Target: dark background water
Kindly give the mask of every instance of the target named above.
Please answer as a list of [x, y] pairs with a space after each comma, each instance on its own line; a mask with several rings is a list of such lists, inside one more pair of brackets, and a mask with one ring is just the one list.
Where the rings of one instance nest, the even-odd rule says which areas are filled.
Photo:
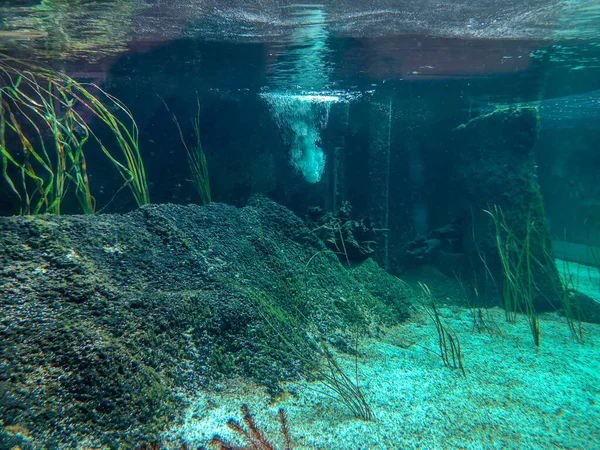
[[[593, 2], [506, 1], [502, 2], [364, 2], [342, 1], [308, 5], [269, 1], [195, 2], [34, 1], [0, 2], [0, 45], [7, 54], [47, 64], [80, 80], [100, 84], [130, 107], [140, 127], [140, 145], [147, 171], [152, 202], [198, 202], [190, 183], [186, 158], [175, 127], [160, 98], [179, 117], [185, 136], [192, 140], [192, 119], [196, 113], [196, 94], [200, 98], [202, 143], [207, 156], [214, 200], [242, 205], [252, 194], [267, 194], [303, 215], [309, 206], [335, 207], [339, 202], [332, 200], [332, 157], [335, 147], [343, 144], [345, 184], [340, 197], [353, 203], [357, 216], [368, 215], [370, 206], [369, 148], [373, 134], [369, 113], [372, 104], [389, 105], [390, 134], [390, 199], [396, 206], [391, 220], [406, 239], [448, 223], [469, 206], [452, 197], [455, 176], [453, 128], [480, 114], [490, 112], [500, 105], [535, 104], [540, 106], [541, 128], [536, 150], [540, 181], [554, 235], [580, 242], [590, 242], [589, 224], [595, 223], [600, 207], [598, 146], [600, 130], [600, 48], [598, 14]], [[343, 101], [332, 106], [319, 143], [326, 157], [325, 173], [319, 183], [308, 183], [290, 163], [291, 131], [277, 124], [263, 94], [278, 92], [293, 95], [315, 92], [339, 96]], [[92, 187], [100, 207], [109, 204], [105, 211], [124, 212], [136, 206], [124, 190], [111, 202], [122, 181], [100, 152], [88, 153]], [[0, 188], [0, 209], [3, 214], [15, 213], [15, 200], [3, 184]], [[78, 212], [74, 203], [66, 212]]]

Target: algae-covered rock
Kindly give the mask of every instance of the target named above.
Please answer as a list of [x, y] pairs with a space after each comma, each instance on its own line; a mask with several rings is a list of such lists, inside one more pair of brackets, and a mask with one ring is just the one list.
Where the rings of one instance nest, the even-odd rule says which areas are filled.
[[[502, 296], [505, 274], [499, 256], [498, 242], [504, 251], [510, 246], [510, 258], [534, 261], [529, 264], [524, 261], [519, 275], [513, 274], [516, 278], [526, 278], [530, 279], [532, 302], [537, 310], [557, 310], [562, 296], [562, 288], [551, 252], [550, 235], [536, 173], [537, 169], [533, 149], [538, 136], [539, 124], [539, 115], [536, 107], [503, 108], [475, 118], [456, 128], [456, 144], [459, 150], [460, 181], [463, 185], [465, 201], [469, 206], [468, 217], [463, 228], [465, 253], [479, 293], [490, 299], [497, 299]], [[521, 267], [517, 261], [515, 265]]]
[[[95, 445], [126, 447], [142, 438], [151, 438], [183, 414], [186, 393], [215, 387], [223, 378], [236, 376], [257, 381], [276, 393], [278, 381], [295, 377], [306, 368], [297, 354], [311, 354], [311, 337], [316, 334], [342, 349], [356, 323], [372, 330], [371, 325], [396, 323], [407, 317], [409, 289], [385, 273], [374, 263], [368, 262], [350, 272], [289, 210], [261, 197], [242, 209], [218, 203], [205, 206], [149, 205], [126, 215], [14, 217], [0, 219], [0, 421], [0, 449], [17, 444], [23, 447], [71, 448], [83, 438]], [[277, 327], [294, 329], [296, 352], [286, 351], [277, 332], [264, 319], [273, 316]]]

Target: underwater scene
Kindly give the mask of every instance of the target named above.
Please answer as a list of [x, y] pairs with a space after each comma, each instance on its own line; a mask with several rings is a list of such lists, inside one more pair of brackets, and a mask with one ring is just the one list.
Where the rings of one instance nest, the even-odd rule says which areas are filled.
[[596, 0], [369, 0], [290, 1], [286, 0], [0, 0], [0, 450], [75, 449], [219, 449], [223, 450], [376, 449], [600, 449], [600, 2]]

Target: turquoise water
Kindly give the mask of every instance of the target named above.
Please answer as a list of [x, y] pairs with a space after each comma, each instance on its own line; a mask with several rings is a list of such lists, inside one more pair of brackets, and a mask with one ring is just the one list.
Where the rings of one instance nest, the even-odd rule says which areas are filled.
[[125, 448], [387, 449], [600, 448], [599, 284], [600, 250], [600, 4], [596, 0], [409, 1], [399, 0], [301, 2], [232, 0], [0, 0], [0, 449]]

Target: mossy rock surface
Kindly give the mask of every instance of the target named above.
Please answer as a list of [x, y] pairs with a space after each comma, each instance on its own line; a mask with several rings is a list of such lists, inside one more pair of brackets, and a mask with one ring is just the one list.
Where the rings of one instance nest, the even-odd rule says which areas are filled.
[[350, 271], [287, 209], [264, 198], [254, 198], [247, 207], [238, 208], [222, 204], [203, 206], [151, 205], [126, 215], [13, 217], [0, 219], [0, 401], [0, 450], [17, 444], [24, 448], [74, 448], [80, 442], [125, 449], [141, 439], [151, 439], [185, 412], [185, 393], [214, 388], [225, 378], [237, 376], [258, 381], [274, 392], [279, 381], [299, 376], [303, 363], [283, 349], [277, 335], [265, 321], [265, 309], [277, 312], [282, 327], [297, 326], [298, 342], [306, 342], [302, 351], [310, 352], [310, 340], [302, 338], [315, 332], [342, 350], [357, 323], [371, 331], [407, 318], [411, 290], [370, 261]]
[[502, 292], [504, 275], [498, 254], [496, 229], [488, 211], [498, 215], [515, 238], [522, 242], [530, 230], [529, 254], [537, 263], [530, 269], [534, 287], [532, 295], [533, 304], [538, 311], [554, 311], [558, 309], [562, 296], [562, 287], [552, 258], [550, 233], [538, 182], [534, 148], [539, 132], [539, 114], [536, 107], [527, 106], [501, 109], [475, 118], [456, 128], [456, 145], [459, 149], [460, 182], [463, 187], [464, 202], [468, 207], [463, 228], [463, 240], [470, 273], [476, 274], [476, 279], [471, 280], [487, 303], [503, 305]]

